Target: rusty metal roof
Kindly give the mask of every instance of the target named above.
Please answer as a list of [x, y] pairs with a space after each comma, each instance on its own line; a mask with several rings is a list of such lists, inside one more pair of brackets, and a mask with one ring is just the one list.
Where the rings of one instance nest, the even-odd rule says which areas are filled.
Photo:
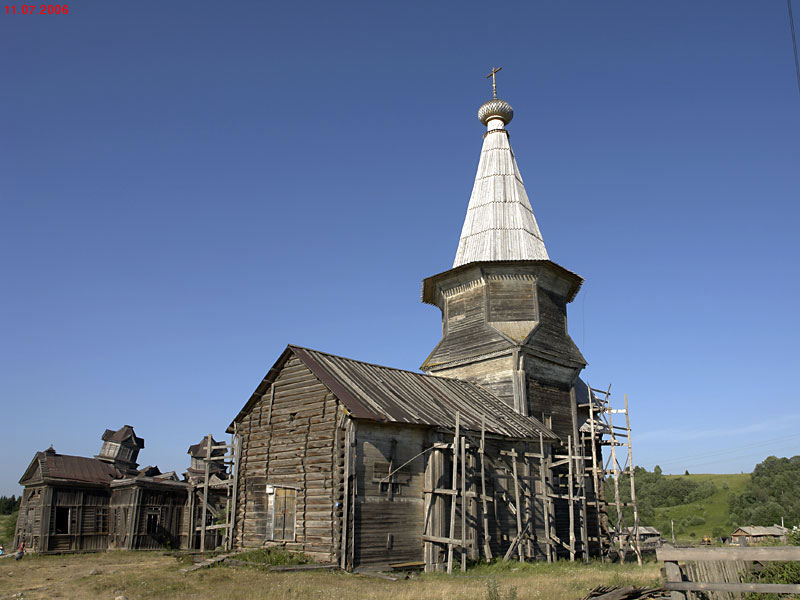
[[481, 431], [481, 417], [485, 417], [486, 432], [516, 438], [538, 439], [540, 433], [548, 440], [558, 439], [554, 433], [535, 418], [522, 416], [484, 388], [465, 381], [429, 375], [367, 363], [297, 346], [289, 345], [234, 421], [240, 420], [259, 397], [269, 389], [286, 360], [293, 354], [307, 366], [317, 378], [333, 392], [354, 418], [385, 422], [441, 427], [451, 429], [455, 426], [455, 413], [460, 413], [460, 427], [475, 431]]

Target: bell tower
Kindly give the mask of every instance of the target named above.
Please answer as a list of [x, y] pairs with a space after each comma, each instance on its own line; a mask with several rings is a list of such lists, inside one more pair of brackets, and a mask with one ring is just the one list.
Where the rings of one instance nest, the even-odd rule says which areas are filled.
[[515, 114], [510, 104], [496, 96], [495, 68], [492, 72], [494, 97], [479, 108], [477, 117], [486, 128], [476, 176], [452, 269], [423, 280], [422, 302], [438, 306], [442, 313], [442, 338], [420, 368], [430, 374], [467, 380], [486, 387], [518, 412], [541, 420], [564, 440], [575, 432], [576, 407], [572, 387], [587, 362], [567, 332], [567, 304], [575, 298], [583, 281], [581, 277], [550, 260], [509, 141], [508, 125]]

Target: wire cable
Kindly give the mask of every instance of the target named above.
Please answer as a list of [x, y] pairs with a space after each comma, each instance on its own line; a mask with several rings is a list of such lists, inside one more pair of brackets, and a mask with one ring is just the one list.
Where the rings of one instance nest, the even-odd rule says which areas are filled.
[[790, 27], [792, 39], [794, 56], [794, 60], [796, 69], [796, 74], [798, 86], [798, 91], [800, 94], [800, 63], [798, 60], [798, 54], [797, 45], [791, 0], [787, 0], [788, 14], [789, 12]]
[[800, 438], [800, 434], [793, 434], [795, 435], [785, 436], [764, 440], [749, 444], [733, 446], [712, 451], [700, 453], [695, 453], [689, 456], [675, 457], [658, 463], [662, 468], [666, 465], [682, 464], [693, 459], [717, 457], [718, 456], [725, 458], [739, 453], [743, 450], [748, 450], [765, 446], [775, 445], [776, 442], [788, 442]]

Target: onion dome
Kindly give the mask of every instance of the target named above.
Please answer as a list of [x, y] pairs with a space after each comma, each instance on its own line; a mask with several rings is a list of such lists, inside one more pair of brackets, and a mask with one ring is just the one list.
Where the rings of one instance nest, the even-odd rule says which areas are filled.
[[504, 124], [508, 124], [512, 120], [514, 112], [510, 104], [502, 99], [494, 98], [482, 104], [478, 111], [478, 118], [485, 126], [491, 118], [497, 118], [502, 120]]

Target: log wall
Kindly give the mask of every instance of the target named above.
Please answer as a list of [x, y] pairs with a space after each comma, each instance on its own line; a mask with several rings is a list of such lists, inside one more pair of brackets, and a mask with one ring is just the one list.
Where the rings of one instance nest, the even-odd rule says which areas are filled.
[[[333, 394], [293, 355], [286, 362], [271, 387], [239, 421], [238, 430], [242, 440], [235, 536], [234, 543], [239, 549], [276, 545], [303, 552], [318, 560], [335, 561], [338, 555], [341, 491], [341, 462], [337, 426], [339, 403]], [[294, 532], [290, 539], [274, 539], [275, 500], [276, 488], [295, 489]], [[286, 527], [280, 527], [280, 538], [285, 538]]]

